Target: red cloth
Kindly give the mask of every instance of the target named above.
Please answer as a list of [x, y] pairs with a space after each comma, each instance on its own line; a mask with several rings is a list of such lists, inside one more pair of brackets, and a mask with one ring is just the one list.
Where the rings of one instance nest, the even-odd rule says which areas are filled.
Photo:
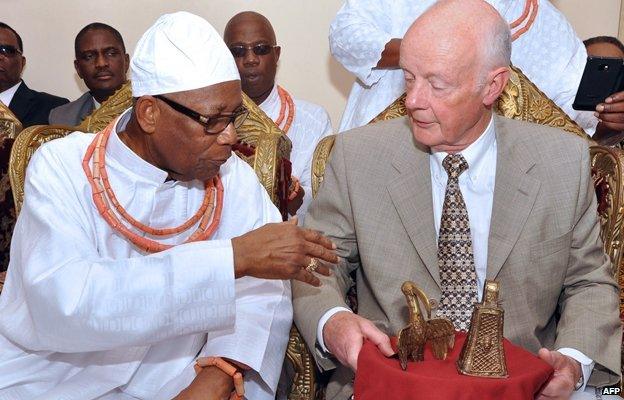
[[510, 400], [532, 400], [554, 371], [549, 365], [527, 351], [504, 340], [504, 347], [509, 377], [504, 379], [472, 377], [458, 374], [455, 364], [466, 337], [466, 333], [457, 333], [454, 348], [444, 362], [434, 358], [428, 345], [425, 350], [425, 362], [409, 362], [406, 372], [401, 369], [398, 358], [385, 358], [372, 342], [366, 341], [359, 355], [358, 366], [354, 387], [354, 400], [384, 400], [449, 399]]

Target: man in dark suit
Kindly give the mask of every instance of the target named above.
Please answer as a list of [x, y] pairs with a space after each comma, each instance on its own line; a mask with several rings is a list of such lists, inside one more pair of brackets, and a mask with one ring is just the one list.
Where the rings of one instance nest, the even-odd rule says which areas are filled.
[[75, 41], [75, 58], [74, 65], [77, 73], [89, 90], [76, 100], [51, 110], [49, 118], [50, 124], [60, 124], [74, 126], [79, 124], [82, 120], [96, 109], [126, 82], [126, 75], [129, 65], [129, 57], [126, 51], [122, 36], [117, 30], [110, 26], [102, 23], [96, 22], [85, 26], [77, 35]]
[[32, 90], [20, 78], [27, 59], [23, 55], [23, 46], [21, 38], [17, 32], [5, 23], [0, 22], [0, 99], [16, 116], [21, 122], [24, 128], [33, 125], [48, 124], [48, 116], [51, 109], [68, 102], [67, 99]]
[[[336, 245], [341, 261], [318, 289], [293, 283], [294, 319], [321, 369], [335, 370], [327, 389], [327, 399], [346, 400], [352, 395], [351, 384], [364, 338], [370, 339], [385, 356], [393, 353], [387, 333], [393, 335], [407, 323], [407, 311], [400, 287], [405, 280], [416, 282], [437, 304], [437, 314], [451, 319], [457, 330], [467, 330], [473, 304], [481, 299], [485, 279], [497, 279], [501, 285], [501, 304], [505, 311], [504, 334], [511, 341], [536, 354], [556, 371], [536, 399], [581, 399], [595, 392], [585, 384], [598, 387], [615, 384], [620, 378], [621, 325], [618, 316], [618, 287], [611, 274], [611, 264], [602, 247], [587, 141], [556, 129], [494, 116], [492, 107], [508, 81], [512, 37], [507, 23], [494, 8], [482, 0], [440, 0], [416, 20], [401, 42], [400, 63], [405, 79], [407, 117], [356, 129], [337, 136], [319, 191], [305, 219], [305, 226], [327, 235]], [[358, 314], [350, 311], [344, 298], [352, 283], [351, 272], [356, 274]]]

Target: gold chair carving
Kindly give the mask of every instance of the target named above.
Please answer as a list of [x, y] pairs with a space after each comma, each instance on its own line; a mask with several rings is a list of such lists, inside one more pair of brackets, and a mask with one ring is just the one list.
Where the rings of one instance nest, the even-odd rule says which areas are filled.
[[[591, 146], [590, 150], [592, 174], [598, 202], [598, 214], [601, 227], [601, 235], [604, 245], [605, 251], [611, 259], [613, 276], [620, 282], [620, 286], [623, 287], [624, 274], [621, 273], [623, 243], [624, 201], [624, 189], [622, 180], [624, 176], [624, 153], [619, 149], [600, 146]], [[621, 298], [622, 312], [624, 312], [624, 291]]]
[[0, 271], [4, 270], [8, 267], [9, 259], [10, 242], [16, 219], [15, 209], [8, 171], [9, 165], [10, 152], [15, 138], [22, 131], [22, 125], [19, 120], [7, 106], [0, 102]]
[[22, 129], [22, 125], [18, 118], [14, 114], [7, 106], [0, 102], [0, 138], [9, 138], [13, 139], [20, 133]]
[[127, 82], [119, 89], [96, 110], [84, 119], [82, 123], [75, 127], [60, 125], [37, 125], [26, 128], [17, 137], [12, 147], [9, 163], [9, 173], [16, 211], [18, 215], [23, 202], [26, 167], [31, 157], [40, 145], [51, 140], [63, 137], [75, 131], [90, 132], [95, 132], [104, 128], [115, 118], [132, 105], [132, 96], [130, 82]]
[[[624, 266], [622, 254], [624, 247], [624, 230], [622, 226], [624, 218], [624, 151], [595, 145], [590, 147], [592, 172], [598, 200], [598, 211], [605, 251], [609, 256], [613, 264], [613, 273], [621, 288], [624, 288]], [[583, 129], [541, 91], [517, 67], [512, 67], [509, 81], [495, 105], [495, 113], [508, 118], [536, 123], [561, 129], [593, 142]], [[325, 167], [331, 153], [336, 135], [332, 135], [325, 138], [318, 143], [313, 156], [312, 173], [312, 192], [315, 197], [322, 184]], [[407, 115], [404, 94], [373, 119], [370, 124]], [[305, 389], [306, 393], [323, 393], [315, 380], [317, 375], [311, 374], [301, 381], [310, 382], [310, 386]], [[305, 343], [296, 343], [295, 348], [305, 350], [305, 354], [297, 354], [302, 359], [309, 358], [314, 366], [312, 357]], [[624, 290], [620, 290], [620, 311], [624, 321]], [[323, 399], [322, 395], [314, 398], [318, 400]], [[303, 340], [299, 338], [291, 337], [291, 340]], [[624, 359], [624, 344], [621, 352]], [[313, 398], [307, 396], [306, 400]]]
[[283, 216], [286, 217], [288, 187], [290, 180], [291, 167], [289, 162], [292, 145], [290, 140], [268, 116], [247, 96], [243, 92], [243, 104], [249, 111], [249, 115], [237, 132], [239, 142], [235, 148], [237, 155], [253, 167], [260, 181], [267, 191], [272, 201], [280, 210]]

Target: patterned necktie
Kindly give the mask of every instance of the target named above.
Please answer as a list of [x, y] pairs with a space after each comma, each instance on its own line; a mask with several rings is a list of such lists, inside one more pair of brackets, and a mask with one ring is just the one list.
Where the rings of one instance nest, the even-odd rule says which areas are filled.
[[468, 330], [473, 307], [473, 304], [477, 302], [477, 284], [468, 214], [464, 200], [460, 190], [458, 179], [461, 173], [468, 169], [468, 165], [462, 154], [450, 154], [445, 157], [442, 164], [447, 173], [448, 177], [441, 219], [438, 242], [438, 261], [442, 293], [437, 315], [450, 319], [458, 330]]

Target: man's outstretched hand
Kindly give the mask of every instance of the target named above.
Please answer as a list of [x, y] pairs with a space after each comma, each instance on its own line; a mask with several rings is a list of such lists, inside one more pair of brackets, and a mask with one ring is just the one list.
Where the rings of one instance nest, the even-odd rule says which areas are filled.
[[357, 360], [365, 339], [372, 341], [387, 358], [395, 354], [391, 346], [389, 337], [381, 331], [370, 321], [356, 314], [346, 311], [339, 311], [328, 319], [323, 328], [323, 341], [328, 350], [344, 365], [349, 366], [353, 371], [357, 371]]
[[[269, 224], [232, 239], [235, 274], [236, 278], [250, 276], [267, 279], [295, 279], [316, 286], [320, 286], [320, 281], [313, 272], [306, 270], [313, 258], [333, 264], [339, 262], [335, 250], [336, 246], [328, 239], [316, 231], [297, 227], [297, 219], [296, 217], [287, 222]], [[316, 272], [326, 276], [330, 275], [330, 269], [321, 262], [317, 262]]]
[[553, 375], [536, 398], [536, 400], [566, 400], [570, 398], [574, 390], [575, 386], [582, 374], [581, 366], [579, 362], [568, 356], [564, 355], [557, 351], [553, 351], [543, 348], [538, 352], [538, 357], [553, 367], [554, 371]]

